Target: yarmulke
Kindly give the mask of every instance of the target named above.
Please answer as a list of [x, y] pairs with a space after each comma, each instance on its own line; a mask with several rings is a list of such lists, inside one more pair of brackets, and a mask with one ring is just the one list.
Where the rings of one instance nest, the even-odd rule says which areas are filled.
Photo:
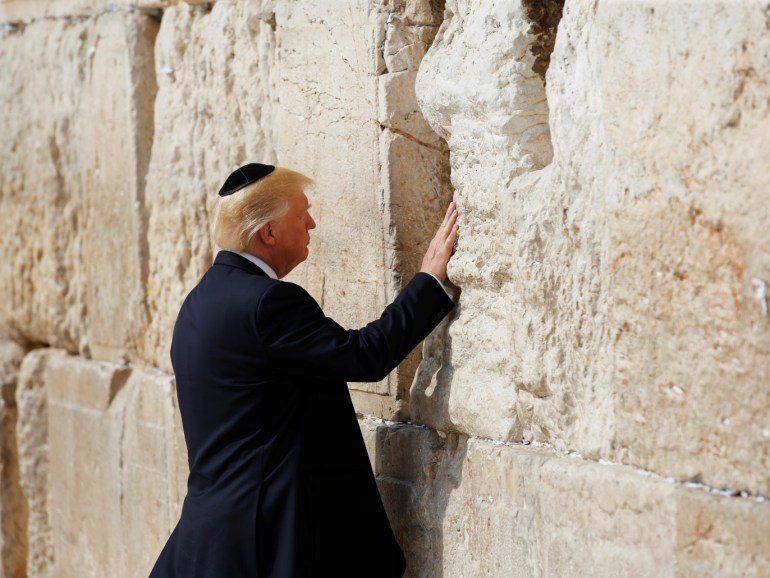
[[229, 175], [218, 194], [223, 197], [232, 194], [257, 181], [270, 174], [275, 168], [274, 166], [255, 163], [250, 163], [237, 169]]

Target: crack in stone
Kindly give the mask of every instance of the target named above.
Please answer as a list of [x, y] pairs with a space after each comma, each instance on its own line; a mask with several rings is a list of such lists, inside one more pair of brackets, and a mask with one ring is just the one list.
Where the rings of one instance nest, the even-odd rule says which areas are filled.
[[444, 149], [441, 147], [421, 140], [406, 132], [402, 130], [380, 123], [380, 129], [386, 130], [403, 137], [417, 144], [435, 151], [440, 152], [444, 152]]

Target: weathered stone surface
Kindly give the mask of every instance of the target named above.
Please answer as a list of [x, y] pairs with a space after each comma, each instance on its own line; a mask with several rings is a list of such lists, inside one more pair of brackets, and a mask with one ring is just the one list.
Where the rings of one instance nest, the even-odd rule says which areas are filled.
[[21, 578], [26, 575], [27, 539], [27, 511], [20, 485], [18, 448], [16, 430], [18, 415], [16, 400], [16, 392], [18, 372], [25, 353], [23, 348], [12, 342], [0, 341], [0, 576], [7, 578]]
[[[155, 84], [153, 48], [158, 23], [145, 16], [115, 14], [101, 17], [96, 26], [95, 51], [85, 83], [78, 119], [84, 125], [78, 135], [80, 180], [82, 237], [81, 259], [84, 264], [86, 345], [81, 342], [80, 351], [87, 349], [94, 358], [118, 361], [130, 357], [140, 344], [146, 325], [146, 291], [147, 281], [146, 210], [144, 206], [145, 177], [147, 173], [153, 136], [153, 108], [156, 88]], [[112, 82], [116, 70], [126, 71], [118, 82]]]
[[0, 129], [5, 136], [0, 149], [5, 164], [0, 179], [0, 222], [5, 232], [2, 241], [4, 255], [1, 280], [0, 333], [21, 341], [46, 343], [106, 359], [119, 360], [131, 357], [146, 325], [145, 292], [147, 269], [143, 199], [144, 181], [151, 144], [154, 85], [152, 49], [157, 23], [147, 16], [116, 11], [87, 21], [38, 21], [15, 32], [3, 32], [0, 53], [4, 75], [0, 98], [15, 105], [15, 114], [0, 116]]
[[[770, 173], [759, 168], [768, 163], [762, 151], [770, 147], [770, 38], [767, 33], [767, 12], [755, 3], [698, 3], [698, 18], [686, 10], [696, 4], [678, 4], [657, 8], [655, 14], [611, 5], [597, 14], [597, 27], [613, 46], [614, 57], [602, 60], [602, 74], [611, 74], [619, 82], [602, 86], [606, 149], [605, 167], [609, 233], [608, 274], [614, 302], [609, 319], [615, 344], [613, 381], [618, 389], [615, 444], [622, 459], [671, 476], [766, 493], [770, 490], [770, 396], [769, 388], [770, 332], [764, 288], [770, 279], [770, 253], [767, 248], [770, 189]], [[631, 30], [639, 39], [638, 48], [648, 52], [651, 62], [667, 62], [662, 70], [640, 65], [634, 73], [622, 69], [621, 62], [632, 62], [638, 52], [617, 41]], [[717, 44], [705, 42], [693, 46], [681, 36], [682, 30], [703, 30], [703, 21], [709, 22], [709, 35], [721, 40]], [[661, 19], [656, 35], [672, 39], [664, 47], [642, 32]], [[652, 100], [641, 98], [653, 79], [664, 79]]]
[[118, 561], [111, 561], [116, 575], [137, 576], [147, 575], [179, 518], [183, 499], [186, 494], [188, 472], [187, 453], [177, 406], [173, 378], [158, 372], [134, 371], [126, 385], [124, 396], [111, 412], [122, 411], [124, 424], [120, 450], [122, 462], [120, 537], [122, 556]]
[[[429, 3], [414, 2], [398, 3], [383, 2], [373, 15], [376, 56], [378, 116], [380, 127], [379, 193], [383, 201], [383, 215], [387, 228], [385, 247], [386, 301], [390, 301], [419, 268], [424, 251], [444, 213], [452, 194], [449, 178], [448, 151], [442, 139], [436, 135], [423, 118], [416, 101], [414, 89], [417, 68], [436, 32], [440, 21], [440, 7]], [[422, 353], [417, 349], [386, 379], [387, 389], [379, 385], [376, 392], [395, 394], [395, 407], [388, 404], [393, 399], [377, 399], [354, 392], [353, 397], [358, 410], [369, 414], [407, 418], [410, 414], [408, 391]], [[366, 389], [357, 384], [353, 389]]]
[[148, 374], [79, 360], [68, 360], [68, 364], [50, 374], [49, 426], [51, 431], [68, 431], [69, 435], [51, 440], [50, 447], [57, 460], [51, 460], [52, 527], [56, 576], [79, 576], [86, 567], [94, 576], [106, 570], [109, 575], [147, 575], [178, 517], [186, 481], [186, 453], [175, 413], [173, 381], [167, 376]]
[[16, 394], [18, 416], [16, 437], [18, 446], [20, 482], [28, 515], [27, 528], [27, 575], [44, 578], [53, 577], [53, 540], [51, 525], [50, 477], [48, 411], [48, 399], [46, 385], [48, 364], [66, 357], [66, 352], [59, 350], [34, 350], [25, 357], [20, 369]]
[[445, 438], [434, 431], [400, 425], [386, 426], [372, 420], [362, 420], [361, 425], [383, 500], [392, 526], [407, 558], [408, 570], [406, 576], [441, 576], [446, 547], [453, 538], [444, 535], [444, 518], [452, 492], [459, 486], [466, 452], [467, 438], [453, 434]]
[[[59, 18], [86, 18], [114, 11], [118, 9], [144, 11], [153, 15], [160, 15], [160, 10], [167, 7], [181, 2], [182, 0], [47, 0], [0, 0], [0, 23], [8, 23], [12, 25], [23, 25], [35, 20]], [[202, 0], [187, 0], [186, 4], [208, 4]]]
[[727, 497], [701, 489], [693, 489], [623, 466], [598, 463], [526, 446], [514, 446], [444, 434], [413, 426], [389, 425], [365, 419], [362, 426], [387, 510], [409, 562], [408, 576], [518, 576], [532, 578], [562, 576], [765, 576], [770, 562], [770, 534], [765, 530], [770, 504], [750, 499]]
[[[537, 69], [538, 27], [530, 22], [532, 2], [447, 2], [448, 16], [418, 73], [417, 96], [428, 121], [448, 141], [463, 230], [449, 275], [463, 288], [462, 305], [448, 333], [452, 352], [433, 344], [429, 365], [452, 364], [440, 374], [417, 379], [412, 411], [435, 425], [498, 439], [532, 438], [595, 457], [602, 456], [675, 477], [766, 493], [770, 490], [770, 393], [766, 388], [770, 333], [766, 315], [770, 257], [766, 249], [769, 176], [760, 170], [770, 131], [766, 14], [754, 3], [673, 3], [572, 3], [565, 6], [547, 76], [547, 91]], [[438, 391], [444, 408], [432, 408], [426, 392]], [[720, 42], [693, 42], [693, 38], [721, 38]]]
[[148, 573], [177, 520], [186, 488], [187, 462], [171, 377], [65, 355], [60, 351], [35, 351], [25, 358], [19, 385], [19, 446], [21, 450], [22, 489], [29, 508], [29, 575], [71, 577], [87, 575], [134, 576]]
[[0, 0], [0, 23], [22, 23], [37, 19], [51, 18], [67, 16], [82, 16], [103, 11], [106, 7], [107, 3], [100, 0], [58, 0], [42, 2], [38, 0]]
[[108, 411], [115, 396], [126, 383], [130, 370], [109, 364], [91, 362], [75, 356], [49, 361], [45, 374], [45, 386], [47, 401], [48, 448], [49, 516], [54, 576], [96, 575], [108, 569], [119, 553], [120, 541], [117, 535], [121, 501], [121, 457], [118, 440], [122, 420], [111, 420]]
[[[542, 80], [530, 70], [535, 57], [527, 51], [535, 38], [527, 33], [531, 25], [522, 6], [517, 2], [485, 2], [475, 3], [449, 2], [444, 23], [417, 76], [417, 95], [426, 119], [449, 142], [453, 181], [460, 210], [461, 235], [449, 275], [464, 291], [451, 332], [453, 371], [444, 371], [439, 379], [451, 379], [451, 383], [438, 383], [437, 390], [447, 392], [448, 413], [459, 429], [501, 439], [521, 437], [522, 427], [517, 410], [517, 384], [539, 392], [543, 379], [539, 365], [544, 362], [541, 342], [531, 338], [534, 332], [549, 334], [540, 315], [523, 304], [522, 278], [530, 268], [519, 265], [524, 242], [517, 238], [528, 230], [519, 226], [524, 215], [509, 214], [508, 209], [518, 198], [509, 199], [512, 178], [547, 164], [551, 157], [547, 110]], [[424, 415], [436, 412], [432, 408], [419, 406], [419, 400], [414, 400], [413, 412]], [[417, 382], [419, 390], [429, 389]], [[529, 238], [537, 233], [530, 228]]]
[[682, 576], [702, 576], [706, 577], [735, 576], [758, 578], [770, 575], [770, 546], [768, 542], [770, 518], [766, 501], [759, 505], [750, 500], [721, 497], [717, 498], [701, 491], [693, 490], [678, 495], [676, 524], [678, 572]]
[[[566, 2], [558, 0], [415, 0], [179, 3], [154, 0], [109, 4], [93, 0], [0, 0], [0, 47], [0, 135], [0, 248], [0, 340], [0, 374], [0, 544], [2, 576], [145, 576], [179, 514], [187, 467], [172, 378], [139, 365], [168, 368], [168, 343], [179, 304], [212, 260], [207, 214], [222, 179], [235, 165], [255, 159], [294, 167], [315, 177], [312, 259], [293, 273], [343, 325], [358, 327], [377, 315], [414, 271], [451, 195], [461, 206], [461, 236], [450, 274], [464, 291], [458, 308], [419, 352], [382, 383], [351, 385], [359, 412], [429, 424], [432, 429], [363, 420], [362, 427], [392, 523], [408, 556], [411, 576], [770, 576], [769, 502], [700, 488], [686, 480], [770, 495], [770, 356], [768, 217], [770, 115], [768, 9], [754, 2]], [[556, 449], [508, 445], [467, 436], [547, 442]], [[55, 350], [26, 350], [37, 343], [65, 348], [80, 358]]]

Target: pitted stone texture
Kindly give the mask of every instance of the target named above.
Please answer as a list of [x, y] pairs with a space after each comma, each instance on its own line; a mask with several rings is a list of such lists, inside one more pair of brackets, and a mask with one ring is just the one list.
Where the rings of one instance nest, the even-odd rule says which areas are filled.
[[[413, 400], [413, 414], [440, 420], [436, 425], [497, 439], [529, 438], [643, 467], [664, 475], [766, 493], [770, 488], [770, 391], [766, 390], [770, 334], [765, 293], [770, 274], [767, 232], [769, 176], [757, 169], [770, 142], [767, 17], [754, 2], [566, 4], [547, 78], [548, 108], [542, 81], [530, 70], [534, 57], [523, 8], [516, 3], [487, 1], [478, 3], [448, 2], [448, 17], [420, 69], [416, 93], [427, 119], [448, 141], [460, 215], [461, 235], [449, 275], [464, 289], [459, 312], [448, 333], [452, 351], [433, 345], [430, 363], [443, 371], [415, 382], [416, 391], [439, 392], [444, 408], [425, 407], [431, 396]], [[452, 82], [459, 70], [471, 71], [473, 82]], [[545, 126], [550, 107], [551, 140]], [[692, 43], [692, 37], [722, 39]]]
[[45, 343], [106, 359], [121, 360], [132, 356], [146, 324], [145, 306], [146, 258], [143, 199], [144, 179], [150, 150], [154, 91], [152, 48], [157, 23], [143, 14], [116, 12], [85, 21], [38, 21], [15, 32], [5, 32], [0, 42], [4, 76], [0, 92], [3, 101], [16, 103], [0, 120], [4, 137], [0, 149], [5, 165], [0, 177], [3, 260], [0, 281], [0, 333], [21, 341]]
[[[463, 162], [481, 169], [484, 165], [491, 166], [497, 160], [497, 173], [509, 178], [525, 171], [541, 168], [550, 162], [551, 155], [548, 124], [548, 110], [542, 80], [532, 69], [536, 58], [528, 51], [537, 38], [530, 34], [531, 23], [522, 3], [493, 0], [474, 2], [451, 0], [446, 3], [447, 15], [429, 53], [429, 61], [421, 66], [417, 87], [417, 94], [426, 118], [433, 128], [449, 142], [452, 155], [466, 155]], [[464, 57], [472, 55], [472, 61]]]
[[[70, 434], [50, 439], [51, 467], [52, 524], [56, 575], [61, 576], [95, 575], [105, 573], [112, 575], [147, 575], [178, 518], [186, 473], [186, 455], [175, 415], [173, 383], [169, 377], [101, 365], [75, 358], [50, 373], [49, 430]], [[94, 476], [93, 472], [103, 472], [102, 476]]]
[[73, 577], [87, 575], [147, 575], [178, 518], [185, 487], [187, 471], [186, 453], [175, 403], [173, 381], [169, 376], [135, 370], [122, 366], [67, 356], [56, 350], [29, 353], [22, 369], [19, 388], [19, 442], [22, 464], [22, 486], [29, 509], [29, 574], [37, 576]]
[[[538, 171], [536, 178], [526, 171], [542, 168], [552, 159], [543, 82], [532, 69], [536, 57], [528, 50], [535, 41], [525, 9], [519, 2], [448, 2], [446, 19], [419, 72], [417, 83], [418, 100], [431, 125], [449, 142], [453, 181], [460, 210], [461, 233], [456, 254], [450, 265], [450, 277], [464, 289], [456, 319], [450, 329], [452, 369], [432, 378], [434, 385], [430, 386], [423, 375], [415, 384], [415, 391], [440, 391], [447, 408], [421, 407], [416, 399], [413, 412], [423, 415], [444, 414], [458, 429], [500, 439], [520, 438], [528, 421], [522, 418], [535, 398], [553, 395], [545, 368], [561, 369], [558, 352], [548, 345], [556, 330], [554, 321], [547, 319], [549, 303], [556, 297], [548, 295], [548, 289], [557, 290], [558, 279], [547, 278], [541, 261], [552, 256], [567, 265], [570, 258], [563, 247], [544, 247], [543, 215], [548, 209], [543, 198], [528, 192], [541, 180], [548, 181], [548, 171]], [[570, 407], [572, 399], [558, 400], [563, 407]], [[461, 73], [470, 79], [465, 82], [454, 81]]]
[[48, 366], [66, 357], [66, 352], [59, 350], [34, 350], [25, 357], [20, 369], [16, 394], [18, 416], [16, 437], [18, 446], [20, 482], [28, 514], [27, 527], [27, 572], [29, 576], [47, 578], [55, 576], [53, 564], [53, 538], [51, 524], [50, 476], [47, 380]]
[[751, 499], [729, 498], [701, 489], [691, 489], [625, 466], [598, 463], [557, 454], [551, 450], [500, 444], [408, 426], [391, 426], [365, 419], [361, 426], [372, 458], [385, 506], [408, 561], [407, 576], [435, 577], [509, 576], [518, 577], [627, 576], [652, 577], [677, 575], [730, 576], [764, 576], [770, 568], [770, 533], [764, 531], [770, 510], [770, 504]]
[[49, 468], [49, 516], [53, 561], [53, 576], [60, 576], [93, 575], [104, 573], [110, 566], [110, 560], [117, 558], [121, 544], [115, 533], [120, 514], [121, 486], [121, 456], [115, 434], [119, 433], [121, 422], [109, 420], [109, 407], [127, 379], [130, 370], [109, 364], [89, 362], [81, 358], [69, 357], [49, 362], [46, 369], [45, 385], [47, 401]]
[[[767, 11], [753, 2], [669, 3], [651, 12], [610, 5], [597, 13], [598, 41], [613, 42], [613, 56], [601, 60], [602, 72], [619, 80], [603, 84], [601, 96], [604, 103], [605, 181], [601, 186], [609, 203], [609, 281], [614, 302], [610, 319], [615, 348], [613, 381], [618, 389], [615, 444], [622, 459], [672, 476], [765, 493], [770, 492], [770, 326], [764, 289], [770, 281], [770, 173], [755, 168], [766, 165], [765, 151], [770, 145], [770, 42]], [[639, 49], [650, 55], [647, 63], [666, 63], [662, 69], [642, 64], [632, 72], [621, 65], [634, 61]], [[681, 36], [683, 30], [703, 31], [720, 42], [692, 43]], [[630, 32], [640, 38], [635, 51], [619, 40]], [[659, 30], [654, 35], [671, 39], [662, 46], [646, 32], [654, 21]], [[661, 79], [654, 98], [642, 97], [654, 79]]]
[[[160, 17], [162, 9], [181, 3], [183, 0], [35, 0], [0, 0], [0, 23], [15, 25], [24, 25], [36, 20], [60, 18], [86, 18], [114, 11], [118, 9], [144, 11], [156, 17]], [[184, 2], [191, 5], [212, 4], [203, 0], [184, 0]]]
[[17, 23], [22, 24], [35, 20], [50, 18], [92, 15], [102, 12], [107, 9], [108, 2], [103, 0], [51, 0], [44, 2], [37, 0], [0, 0], [0, 23]]
[[20, 484], [19, 457], [16, 430], [18, 415], [16, 400], [17, 377], [25, 352], [24, 348], [12, 342], [0, 340], [0, 576], [7, 578], [21, 578], [26, 576], [27, 538], [27, 510]]
[[117, 573], [124, 567], [125, 575], [140, 576], [148, 574], [180, 516], [182, 503], [186, 494], [189, 471], [181, 421], [177, 406], [174, 382], [170, 376], [157, 372], [144, 372], [135, 370], [126, 384], [124, 397], [112, 412], [123, 411], [123, 429], [121, 442], [122, 470], [121, 532], [120, 539], [123, 545], [121, 564], [112, 563]]
[[76, 147], [68, 146], [75, 138], [74, 120], [78, 110], [77, 101], [82, 89], [81, 75], [85, 73], [84, 41], [80, 37], [85, 29], [83, 24], [53, 21], [36, 23], [16, 32], [3, 31], [0, 46], [4, 81], [0, 85], [3, 102], [14, 102], [14, 114], [6, 113], [0, 116], [4, 137], [0, 142], [4, 167], [0, 175], [2, 239], [4, 257], [0, 279], [0, 317], [2, 334], [26, 340], [76, 348], [83, 318], [82, 301], [82, 278], [77, 273], [79, 208], [76, 200], [79, 176]]

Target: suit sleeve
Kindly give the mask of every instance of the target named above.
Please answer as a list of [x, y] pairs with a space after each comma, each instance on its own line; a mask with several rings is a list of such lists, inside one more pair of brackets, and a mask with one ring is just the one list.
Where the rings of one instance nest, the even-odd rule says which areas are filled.
[[379, 319], [358, 330], [346, 330], [333, 320], [325, 316], [317, 303], [303, 288], [291, 283], [278, 283], [265, 293], [257, 306], [256, 321], [257, 331], [269, 359], [281, 367], [282, 371], [294, 375], [346, 381], [379, 381], [397, 366], [415, 346], [431, 332], [454, 305], [439, 284], [427, 274], [418, 273], [385, 310]]

